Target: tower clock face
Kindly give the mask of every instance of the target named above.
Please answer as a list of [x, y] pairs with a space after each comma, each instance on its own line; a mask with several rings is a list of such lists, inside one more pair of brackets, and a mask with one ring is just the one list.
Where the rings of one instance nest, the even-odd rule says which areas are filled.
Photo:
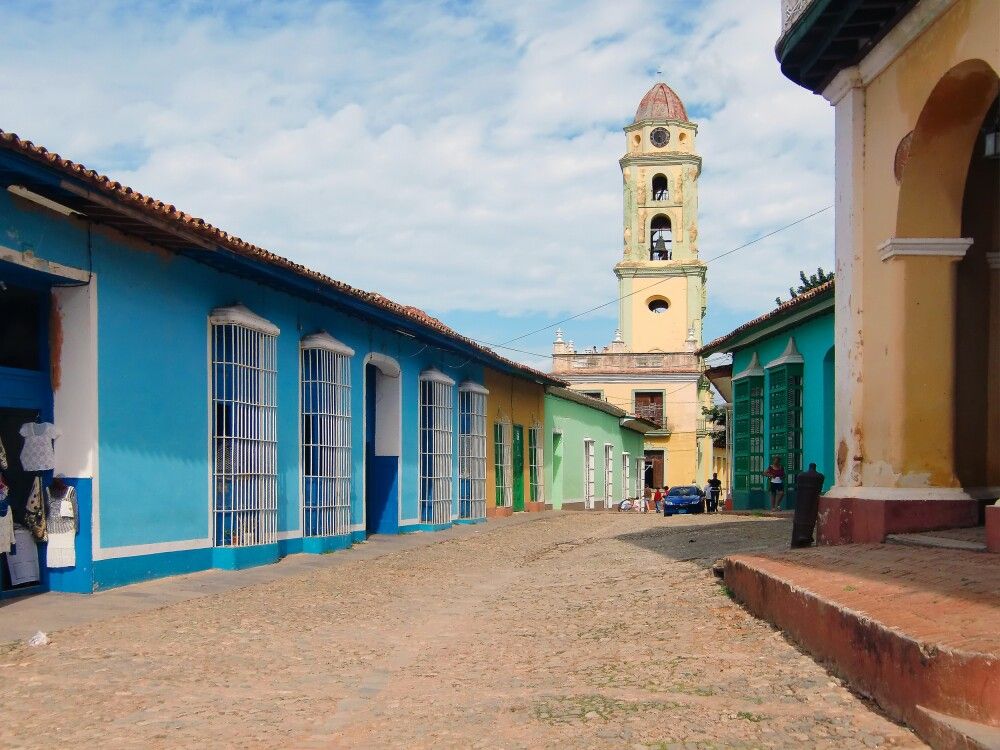
[[657, 127], [650, 132], [650, 139], [653, 145], [657, 147], [663, 147], [669, 142], [670, 136], [669, 131], [662, 127]]

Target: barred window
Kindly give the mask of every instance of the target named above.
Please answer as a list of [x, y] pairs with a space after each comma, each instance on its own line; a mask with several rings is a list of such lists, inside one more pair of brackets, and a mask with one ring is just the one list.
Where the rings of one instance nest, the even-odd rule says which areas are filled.
[[734, 382], [733, 423], [734, 461], [733, 474], [735, 491], [747, 492], [758, 487], [764, 468], [763, 421], [763, 376], [750, 376]]
[[789, 483], [802, 469], [802, 364], [790, 364], [768, 369], [769, 433], [769, 444], [770, 454], [781, 458]]
[[210, 317], [212, 370], [211, 374], [212, 408], [211, 433], [213, 457], [213, 543], [220, 547], [240, 547], [274, 543], [277, 539], [276, 341], [280, 329], [241, 305], [213, 310]]
[[512, 433], [512, 423], [507, 417], [494, 424], [494, 457], [495, 479], [495, 503], [497, 507], [512, 507], [513, 501]]
[[454, 381], [439, 371], [431, 368], [420, 375], [420, 519], [422, 523], [435, 524], [451, 523], [452, 518], [453, 395]]
[[302, 530], [305, 537], [349, 534], [350, 518], [351, 453], [351, 406], [350, 359], [355, 351], [324, 332], [305, 337], [302, 341], [300, 370], [301, 392], [300, 414], [302, 477]]
[[585, 464], [584, 489], [585, 494], [584, 499], [585, 507], [589, 509], [594, 507], [595, 497], [595, 442], [591, 439], [584, 439]]
[[530, 496], [532, 502], [545, 502], [544, 483], [544, 447], [543, 426], [536, 421], [529, 429], [529, 466]]
[[622, 482], [622, 491], [623, 499], [631, 498], [635, 496], [632, 492], [630, 478], [631, 480], [631, 475], [630, 454], [627, 452], [623, 452], [622, 457], [622, 472], [621, 476]]
[[604, 451], [604, 468], [605, 480], [604, 503], [605, 508], [611, 508], [614, 502], [613, 494], [614, 490], [613, 480], [614, 460], [614, 448], [612, 444], [605, 444]]
[[459, 519], [479, 519], [485, 517], [486, 473], [486, 399], [489, 391], [478, 383], [465, 382], [459, 388]]

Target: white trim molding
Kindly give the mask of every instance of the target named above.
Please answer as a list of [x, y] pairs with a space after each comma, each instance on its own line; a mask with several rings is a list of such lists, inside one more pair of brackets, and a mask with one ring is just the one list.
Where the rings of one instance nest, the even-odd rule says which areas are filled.
[[974, 242], [973, 238], [889, 238], [878, 249], [880, 259], [885, 262], [895, 258], [912, 256], [939, 257], [951, 258], [955, 260], [961, 260]]
[[439, 383], [448, 386], [455, 386], [455, 381], [454, 380], [439, 370], [433, 367], [425, 370], [420, 374], [419, 379], [422, 381], [429, 381]]
[[280, 335], [280, 330], [276, 325], [254, 313], [243, 305], [238, 303], [232, 306], [215, 308], [210, 315], [210, 324], [215, 325], [239, 325], [269, 336], [276, 336]]
[[463, 382], [459, 386], [459, 392], [469, 392], [488, 396], [490, 391], [480, 384], [468, 380]]
[[306, 336], [301, 340], [300, 349], [320, 349], [348, 357], [353, 357], [355, 353], [354, 349], [333, 337], [325, 331], [320, 331]]
[[10, 262], [19, 266], [51, 275], [85, 283], [91, 280], [92, 275], [90, 271], [53, 262], [37, 256], [31, 250], [19, 251], [0, 245], [0, 261]]
[[186, 540], [110, 547], [102, 547], [94, 548], [92, 553], [94, 561], [106, 560], [154, 554], [185, 551], [198, 549], [213, 548], [212, 538]]
[[384, 354], [376, 352], [370, 352], [365, 359], [365, 365], [370, 364], [377, 368], [384, 376], [391, 378], [398, 378], [400, 375], [400, 366], [396, 360]]

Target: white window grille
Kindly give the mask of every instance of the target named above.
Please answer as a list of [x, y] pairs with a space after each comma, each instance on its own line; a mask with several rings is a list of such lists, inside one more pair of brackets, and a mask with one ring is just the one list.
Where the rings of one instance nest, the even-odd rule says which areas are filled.
[[594, 508], [595, 496], [595, 444], [593, 440], [585, 438], [584, 443], [585, 456], [584, 497], [585, 507], [589, 509]]
[[495, 480], [495, 502], [497, 507], [512, 507], [513, 491], [512, 436], [512, 424], [509, 418], [505, 418], [494, 424], [494, 441], [495, 445], [494, 456]]
[[626, 452], [623, 452], [622, 457], [622, 487], [623, 499], [631, 498], [636, 496], [631, 491], [631, 467], [630, 454]]
[[351, 452], [351, 406], [350, 359], [355, 351], [324, 332], [305, 337], [302, 341], [300, 370], [301, 392], [300, 413], [302, 477], [302, 530], [305, 537], [341, 535], [349, 533], [350, 519]]
[[221, 547], [242, 547], [274, 543], [277, 538], [276, 342], [279, 329], [241, 305], [213, 310], [211, 315], [212, 403], [211, 427], [212, 431], [214, 545]]
[[544, 435], [542, 425], [536, 422], [529, 429], [529, 464], [530, 496], [532, 502], [545, 503], [544, 480]]
[[613, 480], [614, 458], [614, 448], [612, 444], [605, 444], [604, 451], [604, 471], [605, 477], [604, 504], [605, 508], [611, 508], [614, 502], [613, 494], [614, 490]]
[[436, 369], [429, 369], [420, 375], [420, 519], [423, 524], [446, 524], [452, 521], [453, 399], [454, 381]]
[[486, 399], [489, 391], [479, 384], [468, 382], [460, 384], [459, 392], [459, 519], [477, 519], [484, 518], [486, 513], [486, 464], [487, 452], [486, 429]]

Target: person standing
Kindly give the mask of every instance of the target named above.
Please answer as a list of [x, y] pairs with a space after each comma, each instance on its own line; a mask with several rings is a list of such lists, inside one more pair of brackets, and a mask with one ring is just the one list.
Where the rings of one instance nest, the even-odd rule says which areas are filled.
[[782, 459], [778, 456], [774, 456], [771, 464], [763, 475], [768, 478], [771, 501], [771, 510], [776, 511], [780, 509], [785, 490], [785, 471], [782, 465]]
[[658, 514], [662, 510], [662, 506], [663, 496], [661, 492], [660, 488], [656, 487], [653, 496], [653, 500], [655, 509]]
[[713, 473], [712, 478], [708, 481], [709, 493], [709, 512], [718, 512], [719, 508], [719, 502], [721, 494], [721, 490], [722, 482], [718, 477], [717, 473]]

